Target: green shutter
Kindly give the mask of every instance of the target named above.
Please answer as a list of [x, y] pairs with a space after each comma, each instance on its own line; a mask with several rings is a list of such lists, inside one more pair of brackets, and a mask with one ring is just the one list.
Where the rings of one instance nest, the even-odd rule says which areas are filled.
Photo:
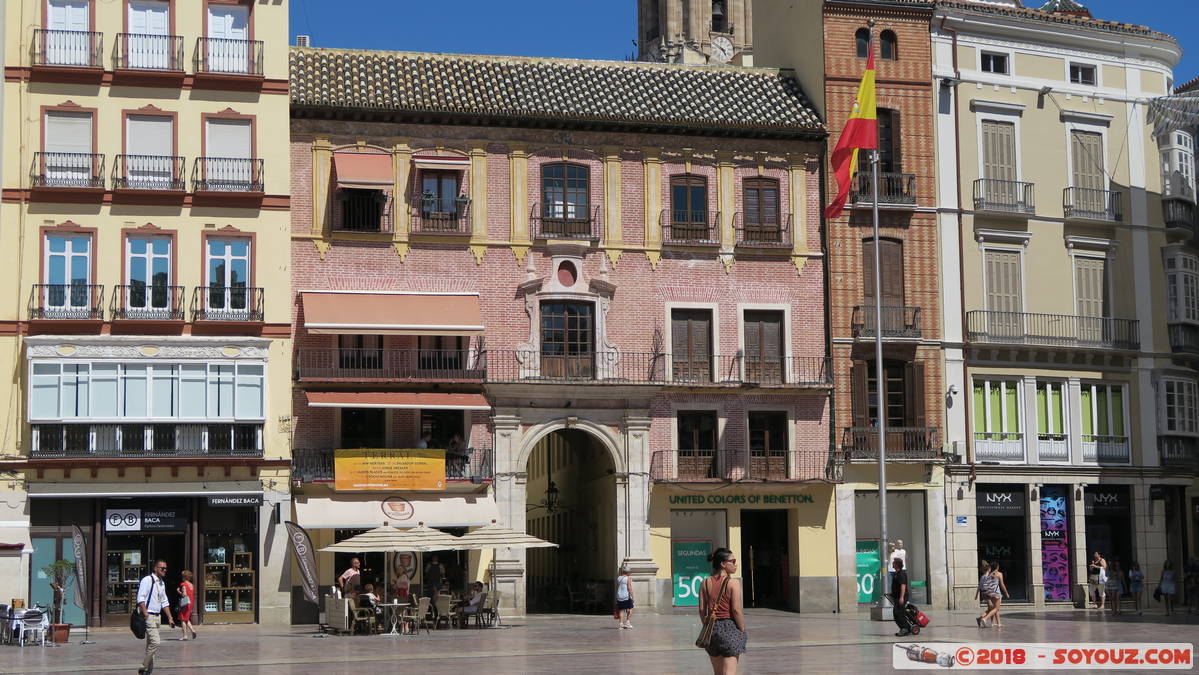
[[1052, 433], [1048, 425], [1048, 399], [1047, 384], [1038, 382], [1036, 386], [1036, 396], [1037, 430], [1039, 434]]
[[[1006, 382], [1005, 396], [1007, 409], [1004, 431], [1013, 434], [1020, 432], [1019, 416], [1018, 393], [1018, 388], [1015, 382]], [[1013, 440], [1017, 437], [1013, 435], [1007, 440]]]
[[974, 431], [977, 433], [982, 433], [987, 431], [985, 411], [985, 396], [984, 385], [980, 382], [976, 382], [973, 387], [973, 401], [972, 403], [974, 411]]
[[1111, 413], [1112, 417], [1111, 424], [1112, 429], [1111, 433], [1115, 436], [1124, 436], [1125, 432], [1123, 414], [1123, 388], [1118, 386], [1114, 386], [1109, 388], [1111, 399]]
[[1089, 436], [1094, 434], [1094, 424], [1092, 408], [1092, 400], [1093, 394], [1091, 386], [1085, 384], [1081, 391], [1081, 397], [1082, 427], [1081, 431], [1083, 436]]
[[999, 432], [1003, 431], [1002, 407], [1001, 394], [1000, 389], [997, 382], [988, 382], [989, 387], [988, 396], [990, 408], [990, 413], [988, 431], [995, 432]]
[[1110, 434], [1109, 416], [1108, 410], [1109, 396], [1109, 391], [1107, 387], [1103, 386], [1098, 386], [1096, 394], [1096, 399], [1097, 435], [1102, 436], [1106, 436]]
[[1063, 389], [1061, 385], [1054, 387], [1051, 393], [1050, 406], [1052, 416], [1053, 428], [1053, 432], [1059, 434], [1063, 433], [1064, 428], [1063, 409]]

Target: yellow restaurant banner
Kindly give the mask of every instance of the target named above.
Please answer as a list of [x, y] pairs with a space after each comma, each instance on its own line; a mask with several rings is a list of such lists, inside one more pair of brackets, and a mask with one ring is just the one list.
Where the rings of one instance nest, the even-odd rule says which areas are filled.
[[444, 490], [446, 478], [445, 465], [445, 451], [441, 449], [336, 449], [334, 457], [334, 488], [338, 491], [419, 490]]

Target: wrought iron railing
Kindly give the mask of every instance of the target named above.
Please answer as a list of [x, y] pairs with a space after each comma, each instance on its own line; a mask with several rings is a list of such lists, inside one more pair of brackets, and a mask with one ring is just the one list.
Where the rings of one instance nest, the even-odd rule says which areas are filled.
[[201, 157], [194, 160], [192, 174], [192, 189], [196, 192], [212, 191], [219, 192], [238, 192], [261, 193], [264, 189], [264, 159], [209, 157]]
[[1122, 193], [1118, 191], [1076, 187], [1068, 187], [1063, 190], [1063, 202], [1064, 214], [1065, 218], [1071, 218], [1111, 222], [1119, 222], [1123, 221], [1122, 208]]
[[183, 321], [185, 317], [184, 306], [184, 297], [185, 287], [153, 284], [148, 285], [144, 284], [118, 285], [114, 287], [114, 291], [110, 298], [110, 317], [115, 320], [140, 320]]
[[125, 423], [79, 424], [32, 424], [32, 458], [86, 458], [203, 457], [263, 457], [262, 425], [239, 423], [190, 423], [186, 424], [164, 423]]
[[1193, 237], [1196, 232], [1196, 208], [1194, 202], [1176, 198], [1163, 197], [1162, 203], [1163, 219], [1166, 227], [1186, 230]]
[[422, 234], [469, 234], [471, 230], [469, 216], [470, 198], [464, 196], [455, 198], [422, 197], [420, 204], [413, 207], [411, 231]]
[[599, 239], [600, 207], [589, 208], [585, 205], [576, 205], [565, 203], [550, 203], [546, 204], [534, 204], [531, 210], [530, 221], [534, 238], [543, 239], [551, 238], [592, 240]]
[[[878, 176], [879, 186], [879, 204], [887, 204], [916, 205], [916, 174], [902, 173], [880, 172]], [[873, 203], [873, 184], [871, 172], [857, 172], [854, 177], [851, 201], [860, 205]]]
[[103, 319], [103, 304], [104, 286], [88, 284], [34, 284], [29, 303], [29, 315], [31, 319], [84, 320]]
[[388, 233], [393, 232], [392, 201], [384, 190], [353, 190], [337, 190], [337, 198], [333, 206], [331, 229], [336, 232], [375, 232]]
[[973, 190], [974, 210], [1018, 214], [1035, 214], [1035, 184], [1028, 182], [985, 178], [973, 181]]
[[126, 155], [122, 154], [115, 157], [112, 173], [112, 189], [125, 190], [154, 190], [181, 191], [185, 190], [184, 176], [185, 168], [185, 158], [177, 156]]
[[720, 211], [712, 212], [705, 210], [690, 210], [662, 209], [659, 219], [663, 244], [696, 244], [715, 245], [719, 243]]
[[297, 350], [295, 359], [298, 379], [377, 380], [483, 380], [486, 372], [486, 360], [483, 353], [469, 350], [384, 349], [333, 348], [305, 348]]
[[[446, 460], [446, 479], [479, 482], [494, 479], [494, 454], [492, 449], [470, 447], [459, 453], [447, 451]], [[334, 477], [334, 449], [294, 448], [292, 452], [292, 477], [304, 483], [333, 481]]]
[[1161, 466], [1186, 469], [1192, 471], [1199, 471], [1199, 437], [1185, 436], [1159, 435], [1157, 439]]
[[[1121, 435], [1105, 435], [1085, 434], [1081, 436], [1082, 444], [1082, 458], [1084, 462], [1093, 462], [1101, 464], [1128, 464], [1131, 460], [1129, 437]], [[1122, 411], [1116, 414], [1123, 414]]]
[[114, 49], [114, 68], [119, 69], [177, 71], [181, 72], [184, 68], [183, 36], [117, 33]]
[[197, 39], [194, 57], [194, 66], [196, 74], [244, 75], [263, 76], [263, 41], [203, 37]]
[[842, 478], [842, 470], [827, 450], [749, 449], [725, 449], [698, 450], [659, 450], [652, 453], [650, 473], [653, 480], [675, 482], [774, 481], [820, 481], [839, 482]]
[[489, 350], [486, 354], [486, 378], [488, 382], [560, 382], [576, 384], [647, 384], [694, 387], [717, 386], [763, 386], [798, 387], [825, 386], [831, 383], [830, 360], [825, 357], [798, 356], [765, 358], [741, 355], [679, 355], [676, 359], [667, 353], [641, 353], [619, 352], [585, 353], [572, 355], [544, 354], [535, 351], [513, 350]]
[[192, 321], [245, 322], [262, 322], [264, 318], [264, 288], [240, 286], [229, 287], [212, 285], [195, 287], [191, 302]]
[[1019, 431], [1011, 432], [987, 432], [977, 431], [973, 433], [974, 445], [974, 456], [977, 461], [1017, 461], [1021, 462], [1025, 461], [1024, 438], [1024, 433]]
[[734, 215], [734, 229], [736, 236], [736, 245], [750, 247], [786, 247], [792, 244], [791, 234], [792, 214], [772, 215], [763, 216], [759, 214], [745, 214], [739, 212]]
[[1199, 325], [1182, 323], [1168, 323], [1168, 332], [1172, 351], [1175, 353], [1182, 353], [1199, 354]]
[[102, 67], [103, 34], [99, 32], [40, 29], [35, 29], [32, 48], [33, 66]]
[[973, 310], [967, 313], [968, 341], [976, 343], [1009, 344], [1061, 347], [1099, 348], [1137, 350], [1139, 346], [1138, 320], [1070, 315]]
[[105, 156], [101, 154], [87, 153], [35, 152], [31, 173], [31, 183], [34, 188], [43, 187], [99, 189], [105, 188], [104, 175]]
[[[927, 461], [938, 461], [944, 458], [943, 450], [939, 442], [939, 429], [932, 427], [887, 427], [884, 432], [885, 438], [885, 455], [888, 460]], [[877, 461], [879, 453], [879, 429], [872, 427], [851, 427], [844, 430], [842, 450], [847, 461]]]
[[[921, 307], [883, 306], [881, 314], [882, 336], [889, 338], [920, 338], [922, 334], [920, 318]], [[876, 333], [876, 307], [872, 305], [854, 306], [852, 317], [852, 328], [854, 337], [874, 337]]]

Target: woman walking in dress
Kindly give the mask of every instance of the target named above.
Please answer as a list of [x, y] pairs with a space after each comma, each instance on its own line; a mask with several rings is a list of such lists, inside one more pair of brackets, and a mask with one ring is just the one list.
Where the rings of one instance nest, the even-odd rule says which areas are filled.
[[1141, 616], [1143, 609], [1142, 605], [1143, 599], [1144, 574], [1137, 561], [1133, 561], [1130, 567], [1129, 575], [1130, 587], [1130, 591], [1133, 596], [1136, 613]]
[[737, 562], [728, 548], [718, 548], [707, 558], [712, 566], [712, 574], [701, 583], [699, 613], [703, 621], [715, 610], [715, 624], [707, 651], [711, 661], [714, 675], [735, 675], [740, 654], [745, 653], [747, 637], [743, 613], [743, 599], [741, 581], [731, 576], [737, 571]]
[[619, 571], [619, 575], [616, 580], [616, 605], [620, 615], [620, 629], [632, 629], [631, 616], [634, 605], [633, 590], [630, 580], [628, 568], [622, 566]]
[[178, 615], [182, 630], [182, 640], [188, 640], [189, 630], [193, 641], [197, 636], [190, 620], [195, 602], [194, 574], [189, 570], [183, 570], [181, 574], [182, 580], [178, 589], [180, 600]]
[[1170, 616], [1173, 612], [1174, 596], [1177, 590], [1176, 585], [1175, 573], [1171, 561], [1164, 561], [1159, 581], [1159, 588], [1165, 607], [1165, 614]]
[[1122, 596], [1124, 591], [1123, 574], [1118, 558], [1112, 558], [1108, 571], [1107, 583], [1106, 587], [1108, 599], [1111, 606], [1113, 615], [1122, 615]]

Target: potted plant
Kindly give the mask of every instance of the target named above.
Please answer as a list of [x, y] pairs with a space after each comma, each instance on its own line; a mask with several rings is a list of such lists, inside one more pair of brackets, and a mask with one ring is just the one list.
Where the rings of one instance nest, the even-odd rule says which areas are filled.
[[51, 613], [50, 638], [53, 643], [67, 643], [71, 624], [63, 623], [63, 616], [66, 597], [66, 588], [74, 574], [75, 566], [73, 562], [65, 560], [58, 560], [43, 567], [41, 571], [48, 577], [50, 585], [54, 592]]

